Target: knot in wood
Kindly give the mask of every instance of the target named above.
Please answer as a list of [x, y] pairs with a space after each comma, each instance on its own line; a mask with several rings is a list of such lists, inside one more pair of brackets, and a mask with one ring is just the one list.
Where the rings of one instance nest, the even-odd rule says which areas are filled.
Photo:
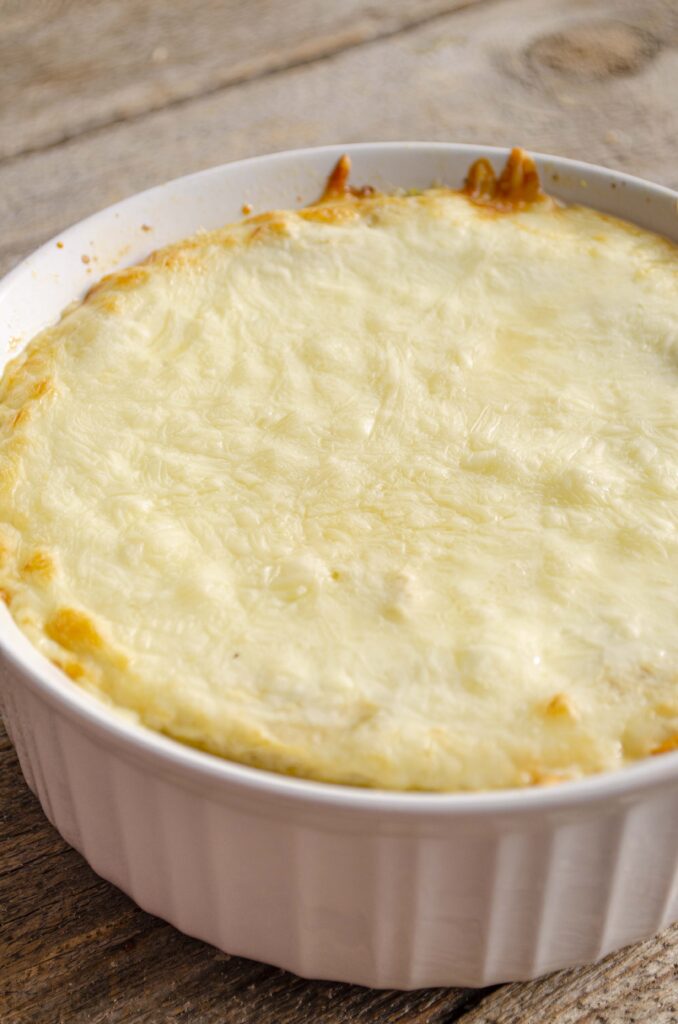
[[614, 20], [584, 22], [567, 29], [541, 37], [531, 44], [528, 53], [531, 62], [567, 76], [594, 79], [635, 74], [654, 58], [660, 47], [660, 41], [646, 30]]

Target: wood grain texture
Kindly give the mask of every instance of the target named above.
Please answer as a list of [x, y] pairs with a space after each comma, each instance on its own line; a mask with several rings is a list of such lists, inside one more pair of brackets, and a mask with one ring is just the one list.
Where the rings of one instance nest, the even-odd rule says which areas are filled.
[[[0, 0], [0, 273], [57, 230], [106, 204], [157, 182], [216, 163], [271, 150], [330, 142], [419, 138], [511, 144], [597, 161], [676, 186], [678, 182], [678, 6], [671, 0], [496, 0], [273, 0], [170, 0]], [[54, 832], [21, 778], [16, 758], [0, 725], [0, 1021], [4, 1024], [151, 1024], [168, 1021], [196, 1024], [386, 1024], [542, 1024], [678, 1024], [678, 929], [583, 969], [487, 991], [431, 990], [412, 993], [376, 992], [346, 985], [307, 982], [265, 965], [227, 956], [185, 936], [145, 913], [96, 875]]]
[[[513, 144], [619, 167], [666, 184], [678, 184], [678, 108], [674, 101], [678, 64], [678, 9], [671, 0], [564, 0], [489, 0], [389, 38], [348, 50], [335, 56], [213, 93], [161, 111], [84, 134], [56, 148], [0, 163], [0, 274], [47, 237], [93, 210], [155, 183], [203, 167], [267, 151], [332, 142], [416, 138]], [[607, 47], [623, 45], [608, 29], [621, 21], [632, 35], [656, 40], [654, 53], [625, 70], [610, 54], [606, 74], [578, 73], [581, 45], [572, 44], [565, 68], [538, 49], [539, 40], [556, 40], [557, 52], [563, 52], [563, 37], [576, 30], [595, 42], [607, 25]]]
[[678, 925], [656, 939], [628, 948], [598, 964], [576, 970], [558, 972], [531, 984], [514, 984], [505, 986], [482, 1000], [476, 1009], [463, 1016], [463, 1024], [514, 1024], [519, 1021], [544, 1021], [550, 1024], [676, 1024], [678, 1020]]
[[178, 0], [166, 4], [139, 0], [0, 0], [0, 158], [57, 143], [86, 129], [124, 120], [195, 96], [341, 51], [481, 0], [377, 0], [367, 4], [362, 0], [285, 0], [284, 4], [263, 0]]

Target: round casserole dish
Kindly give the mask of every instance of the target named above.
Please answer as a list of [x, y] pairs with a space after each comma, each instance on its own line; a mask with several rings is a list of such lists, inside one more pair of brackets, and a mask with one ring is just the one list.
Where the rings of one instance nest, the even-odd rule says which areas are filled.
[[[143, 908], [227, 952], [270, 962], [300, 974], [382, 987], [489, 984], [533, 977], [553, 969], [587, 962], [663, 928], [678, 917], [678, 752], [655, 757], [615, 773], [553, 787], [492, 793], [440, 795], [387, 793], [297, 780], [234, 764], [186, 747], [118, 717], [74, 685], [33, 648], [0, 605], [0, 705], [27, 781], [53, 824], [98, 873], [124, 890]], [[397, 186], [423, 188], [438, 180], [457, 186], [473, 160], [486, 155], [499, 167], [507, 152], [487, 147], [416, 143], [392, 143], [296, 151], [240, 162], [186, 177], [131, 198], [78, 224], [28, 258], [0, 284], [0, 334], [3, 363], [96, 280], [82, 254], [96, 257], [96, 277], [145, 257], [150, 250], [240, 217], [243, 202], [261, 210], [302, 205], [316, 197], [338, 156], [348, 148], [354, 163], [354, 180], [384, 189]], [[540, 157], [538, 163], [546, 190], [566, 201], [582, 202], [678, 240], [677, 193], [620, 174], [562, 159]]]

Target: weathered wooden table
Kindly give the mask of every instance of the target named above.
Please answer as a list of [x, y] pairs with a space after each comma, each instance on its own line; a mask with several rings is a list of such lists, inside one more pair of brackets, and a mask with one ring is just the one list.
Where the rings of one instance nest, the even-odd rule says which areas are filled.
[[[678, 3], [674, 0], [148, 0], [0, 0], [0, 273], [61, 228], [98, 208], [162, 180], [227, 160], [283, 148], [342, 141], [418, 139], [519, 143], [529, 148], [592, 160], [678, 187]], [[186, 1021], [198, 1024], [397, 1022], [404, 1024], [463, 1024], [678, 1022], [678, 928], [591, 967], [490, 990], [434, 990], [411, 993], [378, 992], [332, 983], [307, 982], [265, 965], [227, 956], [181, 934], [143, 912], [89, 869], [49, 826], [23, 781], [8, 738], [0, 731], [0, 1021], [4, 1024], [58, 1024]]]

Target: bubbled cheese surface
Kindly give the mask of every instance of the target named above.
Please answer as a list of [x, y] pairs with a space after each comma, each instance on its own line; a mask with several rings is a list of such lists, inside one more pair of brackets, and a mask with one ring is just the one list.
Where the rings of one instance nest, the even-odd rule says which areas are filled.
[[155, 729], [231, 759], [309, 778], [389, 788], [448, 790], [528, 785], [606, 770], [675, 745], [678, 728], [678, 357], [676, 250], [663, 240], [582, 208], [556, 209], [548, 201], [504, 216], [476, 206], [462, 195], [439, 190], [417, 196], [338, 201], [297, 213], [274, 214], [196, 238], [104, 282], [10, 364], [3, 380], [0, 476], [1, 583], [12, 614], [34, 643], [75, 681]]

